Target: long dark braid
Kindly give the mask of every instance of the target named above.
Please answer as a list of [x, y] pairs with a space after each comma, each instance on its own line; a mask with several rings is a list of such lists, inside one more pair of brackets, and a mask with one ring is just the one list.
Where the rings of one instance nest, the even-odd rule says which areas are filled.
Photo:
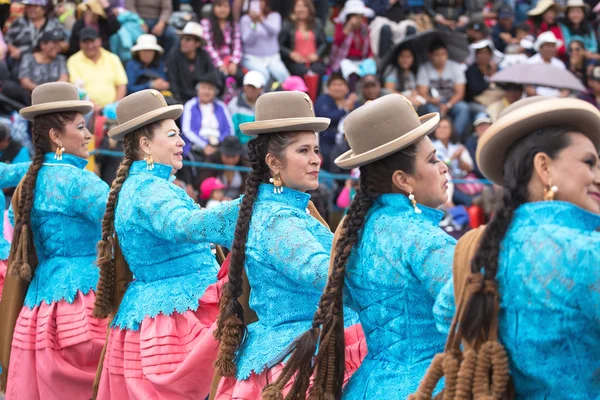
[[220, 341], [218, 354], [215, 364], [216, 372], [225, 377], [235, 376], [236, 368], [234, 360], [235, 354], [243, 339], [246, 330], [243, 307], [237, 299], [243, 294], [243, 272], [246, 256], [245, 252], [247, 239], [252, 217], [253, 207], [257, 197], [260, 184], [268, 181], [270, 177], [270, 171], [265, 161], [267, 154], [271, 153], [278, 159], [283, 160], [286, 148], [296, 136], [292, 133], [280, 134], [263, 134], [248, 142], [248, 159], [252, 169], [247, 178], [245, 185], [245, 192], [241, 202], [232, 247], [228, 281], [223, 288], [217, 325], [214, 335]]
[[[310, 378], [315, 373], [309, 400], [331, 400], [340, 398], [344, 379], [345, 367], [345, 352], [343, 306], [342, 294], [344, 285], [345, 269], [353, 248], [358, 243], [360, 231], [364, 225], [366, 216], [375, 198], [381, 194], [393, 192], [392, 175], [397, 169], [413, 174], [418, 142], [394, 154], [359, 168], [361, 172], [360, 186], [350, 206], [342, 226], [342, 234], [337, 243], [333, 267], [310, 329], [293, 342], [288, 351], [276, 362], [282, 362], [287, 356], [291, 355], [277, 380], [265, 388], [262, 394], [263, 400], [283, 400], [282, 390], [290, 379], [295, 376], [294, 382], [285, 400], [305, 400]], [[317, 342], [320, 349], [315, 357]]]
[[[535, 155], [539, 153], [545, 153], [551, 158], [555, 158], [559, 152], [570, 144], [570, 138], [568, 133], [576, 130], [566, 127], [555, 127], [536, 131], [515, 142], [510, 148], [504, 162], [504, 182], [502, 201], [484, 232], [480, 244], [471, 264], [472, 273], [483, 272], [485, 280], [494, 281], [498, 270], [498, 262], [501, 249], [501, 243], [510, 225], [515, 210], [521, 205], [529, 201], [528, 185], [531, 179], [534, 169], [533, 163]], [[483, 283], [481, 291], [473, 295], [466, 307], [464, 316], [461, 322], [466, 340], [472, 340], [481, 334], [487, 335], [494, 312], [495, 302], [495, 294], [486, 294]]]
[[124, 141], [124, 157], [118, 168], [116, 177], [111, 186], [105, 212], [102, 223], [102, 237], [97, 246], [98, 254], [96, 263], [100, 270], [99, 280], [97, 285], [95, 302], [93, 312], [93, 316], [97, 318], [105, 318], [115, 311], [116, 300], [115, 285], [115, 262], [114, 255], [115, 233], [114, 217], [120, 191], [129, 174], [129, 169], [138, 156], [138, 145], [140, 137], [146, 137], [151, 139], [155, 130], [161, 126], [162, 120], [145, 126], [132, 133], [125, 136]]
[[32, 250], [32, 243], [30, 243], [30, 227], [31, 211], [33, 206], [37, 177], [42, 165], [45, 153], [51, 151], [49, 132], [53, 129], [60, 132], [64, 132], [65, 125], [74, 121], [78, 113], [68, 112], [65, 113], [58, 113], [41, 115], [34, 118], [32, 128], [32, 137], [35, 153], [31, 164], [21, 184], [21, 194], [20, 201], [18, 205], [18, 217], [15, 223], [13, 247], [14, 247], [15, 254], [10, 270], [11, 275], [30, 281], [34, 272], [34, 267], [29, 264], [29, 251]]

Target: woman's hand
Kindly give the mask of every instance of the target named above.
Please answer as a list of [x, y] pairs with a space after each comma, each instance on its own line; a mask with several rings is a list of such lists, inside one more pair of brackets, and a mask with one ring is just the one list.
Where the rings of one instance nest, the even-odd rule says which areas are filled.
[[304, 57], [300, 54], [298, 52], [292, 51], [290, 54], [290, 59], [295, 62], [298, 63], [305, 63], [306, 61]]
[[462, 145], [459, 146], [459, 147], [451, 157], [451, 160], [460, 159], [460, 158], [462, 154], [465, 149], [466, 148]]
[[319, 60], [319, 56], [315, 53], [310, 55], [309, 54], [308, 61], [310, 61], [312, 63], [317, 62]]
[[168, 82], [161, 78], [156, 78], [158, 79], [153, 80], [151, 85], [152, 87], [153, 88], [160, 91], [163, 90], [168, 90], [170, 86], [169, 82]]

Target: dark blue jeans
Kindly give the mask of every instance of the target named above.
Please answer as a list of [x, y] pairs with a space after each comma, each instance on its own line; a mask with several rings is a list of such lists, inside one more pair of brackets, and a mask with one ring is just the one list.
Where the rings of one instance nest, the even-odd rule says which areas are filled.
[[[173, 27], [167, 24], [164, 29], [162, 36], [158, 38], [159, 43], [164, 49], [167, 55], [171, 49], [177, 47], [179, 44], [179, 40], [176, 32]], [[145, 22], [148, 27], [148, 33], [150, 33], [154, 27], [158, 23], [158, 19], [146, 19]]]

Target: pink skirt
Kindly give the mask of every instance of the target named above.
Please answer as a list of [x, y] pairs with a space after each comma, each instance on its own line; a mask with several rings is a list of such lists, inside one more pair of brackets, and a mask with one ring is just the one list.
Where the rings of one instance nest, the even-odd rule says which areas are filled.
[[176, 312], [169, 316], [160, 314], [153, 318], [145, 318], [137, 331], [116, 328], [112, 328], [106, 353], [97, 400], [114, 399], [151, 399], [155, 400], [188, 399], [198, 399], [203, 400], [209, 395], [213, 372], [213, 363], [217, 356], [218, 343], [213, 336], [218, 310], [218, 305], [224, 279], [208, 287], [200, 301], [197, 311]]
[[[222, 379], [219, 385], [216, 396], [216, 400], [262, 400], [261, 394], [264, 387], [268, 384], [276, 380], [284, 367], [284, 362], [268, 370], [266, 370], [258, 375], [253, 372], [247, 380], [239, 381], [234, 378], [226, 378]], [[345, 343], [346, 347], [345, 356], [345, 375], [344, 384], [346, 384], [354, 372], [358, 369], [367, 353], [367, 348], [361, 324], [357, 324], [345, 329]], [[293, 377], [284, 388], [283, 395], [287, 395], [293, 383]]]
[[91, 290], [86, 296], [78, 292], [73, 303], [62, 301], [54, 302], [49, 305], [45, 302], [31, 309], [23, 307], [16, 324], [13, 337], [6, 395], [6, 400], [25, 399], [29, 400], [90, 399], [92, 392], [92, 386], [106, 335], [107, 321], [93, 318], [92, 313], [96, 294]]

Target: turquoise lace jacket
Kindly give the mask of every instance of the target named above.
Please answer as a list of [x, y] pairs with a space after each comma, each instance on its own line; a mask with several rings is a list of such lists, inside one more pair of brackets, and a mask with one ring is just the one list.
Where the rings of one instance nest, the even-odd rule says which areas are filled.
[[[600, 398], [600, 267], [600, 216], [585, 211], [569, 203], [555, 201], [527, 203], [518, 208], [501, 246], [497, 279], [500, 296], [499, 336], [509, 355], [512, 378], [518, 399], [568, 399], [579, 400]], [[450, 282], [437, 297], [436, 308], [440, 314], [439, 326], [448, 331], [454, 310], [453, 286]]]
[[[22, 162], [24, 163], [10, 164], [0, 163], [0, 189], [13, 187], [17, 186], [27, 171], [30, 165], [30, 162]], [[0, 214], [0, 260], [7, 260], [10, 252], [11, 244], [5, 239], [3, 234], [4, 226], [4, 216]], [[3, 191], [0, 190], [0, 205], [5, 208], [6, 199]]]
[[73, 301], [78, 291], [86, 294], [95, 288], [98, 280], [98, 269], [95, 264], [96, 256], [96, 245], [101, 236], [101, 221], [104, 213], [109, 190], [108, 185], [90, 171], [86, 170], [87, 160], [65, 153], [61, 161], [54, 160], [54, 153], [47, 153], [37, 178], [31, 217], [31, 227], [39, 263], [30, 284], [25, 300], [25, 306], [32, 308], [44, 301], [49, 304], [60, 300]]
[[444, 215], [441, 211], [420, 205], [423, 214], [416, 214], [407, 197], [400, 194], [385, 194], [376, 198], [367, 216], [346, 268], [346, 288], [364, 330], [368, 348], [368, 354], [360, 367], [351, 378], [344, 390], [344, 400], [374, 399], [403, 400], [416, 390], [421, 379], [435, 354], [443, 351], [446, 336], [438, 332], [435, 325], [433, 309], [435, 299], [447, 281], [451, 279], [455, 240], [438, 227]]
[[198, 308], [199, 301], [208, 286], [217, 281], [218, 264], [211, 251], [210, 242], [231, 248], [239, 207], [239, 200], [223, 203], [219, 207], [203, 210], [179, 187], [171, 183], [171, 166], [155, 163], [153, 171], [147, 171], [145, 161], [136, 161], [131, 166], [129, 175], [122, 186], [115, 214], [115, 227], [123, 254], [134, 276], [134, 281], [129, 284], [112, 325], [121, 329], [138, 330], [141, 322], [147, 317], [153, 318], [159, 314], [170, 315], [175, 312], [181, 313]]
[[[259, 320], [248, 326], [248, 334], [237, 355], [237, 379], [246, 380], [253, 373], [259, 374], [289, 346], [295, 338], [310, 328], [314, 314], [327, 280], [331, 247], [333, 239], [332, 232], [309, 214], [307, 210], [310, 195], [287, 188], [280, 194], [273, 194], [274, 185], [262, 184], [259, 189], [258, 197], [254, 206], [246, 247], [246, 262], [245, 267], [251, 289], [250, 306], [258, 316]], [[356, 316], [351, 314], [346, 319], [346, 327], [357, 322]]]

